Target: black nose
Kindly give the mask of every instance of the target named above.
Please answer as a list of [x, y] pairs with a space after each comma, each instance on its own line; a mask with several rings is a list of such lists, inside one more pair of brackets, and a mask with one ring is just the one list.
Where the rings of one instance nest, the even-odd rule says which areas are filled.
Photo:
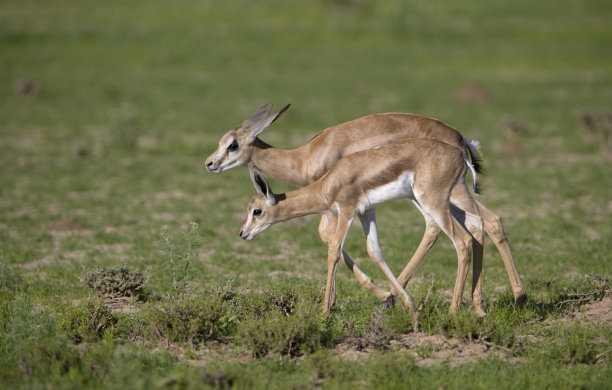
[[212, 161], [207, 164], [205, 165], [208, 167], [212, 166], [213, 162]]
[[243, 231], [240, 231], [239, 234], [240, 237], [242, 237], [243, 233]]

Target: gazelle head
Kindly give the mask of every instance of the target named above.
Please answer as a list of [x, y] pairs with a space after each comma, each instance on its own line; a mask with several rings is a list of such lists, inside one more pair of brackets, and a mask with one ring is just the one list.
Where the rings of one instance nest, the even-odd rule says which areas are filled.
[[218, 147], [205, 161], [206, 168], [209, 172], [217, 174], [232, 168], [247, 164], [251, 160], [252, 146], [258, 135], [275, 121], [283, 112], [289, 108], [290, 103], [274, 114], [268, 115], [273, 105], [268, 103], [257, 110], [238, 127], [227, 132], [221, 139]]
[[269, 228], [272, 224], [276, 222], [276, 211], [277, 197], [272, 191], [268, 184], [259, 170], [255, 167], [253, 163], [249, 163], [249, 169], [252, 181], [258, 193], [254, 195], [248, 205], [246, 219], [240, 228], [239, 235], [243, 240], [250, 240], [260, 233]]

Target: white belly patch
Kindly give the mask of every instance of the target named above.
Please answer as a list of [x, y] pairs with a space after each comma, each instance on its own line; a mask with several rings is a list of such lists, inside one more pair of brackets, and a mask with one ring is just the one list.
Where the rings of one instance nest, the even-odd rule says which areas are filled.
[[366, 203], [364, 209], [376, 207], [386, 201], [405, 198], [413, 198], [413, 193], [412, 189], [414, 178], [414, 173], [410, 171], [405, 171], [394, 181], [385, 184], [377, 188], [371, 189], [366, 192]]

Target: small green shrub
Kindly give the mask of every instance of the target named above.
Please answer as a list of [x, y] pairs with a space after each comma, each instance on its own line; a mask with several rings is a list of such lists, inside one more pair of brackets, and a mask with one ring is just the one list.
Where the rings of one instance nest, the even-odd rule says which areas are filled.
[[81, 359], [79, 352], [73, 345], [69, 344], [65, 338], [61, 337], [52, 337], [35, 341], [31, 341], [26, 342], [19, 356], [19, 367], [21, 374], [28, 376], [62, 376], [67, 374], [74, 367], [79, 366]]
[[69, 338], [73, 340], [76, 344], [85, 341], [98, 341], [102, 339], [106, 331], [110, 328], [118, 321], [105, 304], [102, 298], [97, 299], [90, 299], [76, 307], [68, 306], [67, 313], [62, 313], [63, 317], [59, 322], [59, 328], [66, 332]]
[[124, 103], [111, 111], [111, 122], [108, 130], [109, 142], [108, 146], [114, 149], [116, 148], [135, 149], [138, 145], [138, 139], [143, 131], [141, 122], [138, 110], [128, 103]]
[[[441, 297], [436, 295], [439, 285], [435, 282], [435, 278], [431, 275], [431, 281], [425, 281], [411, 286], [412, 294], [418, 311], [419, 331], [430, 333], [437, 329], [437, 321], [440, 316], [441, 312], [446, 312], [448, 309], [448, 305], [442, 309], [444, 303]], [[396, 297], [395, 307], [385, 310], [386, 320], [386, 327], [389, 332], [406, 333], [413, 331], [413, 325], [409, 313], [402, 304], [400, 299]]]
[[554, 327], [548, 331], [549, 341], [540, 351], [542, 354], [540, 358], [565, 364], [581, 364], [590, 365], [607, 361], [610, 357], [609, 342], [607, 338], [601, 336], [603, 332], [595, 326], [585, 327], [579, 324], [573, 324], [569, 326], [558, 326]]
[[320, 311], [321, 295], [319, 290], [309, 283], [296, 283], [292, 279], [271, 285], [261, 293], [251, 293], [242, 295], [233, 309], [245, 309], [237, 316], [241, 322], [236, 335], [239, 343], [249, 348], [255, 357], [262, 357], [268, 355], [299, 356], [311, 352], [320, 347], [332, 345], [342, 335], [333, 316], [324, 319]]
[[0, 292], [13, 293], [17, 291], [22, 282], [21, 278], [14, 272], [13, 268], [7, 265], [0, 261]]
[[275, 312], [262, 319], [252, 319], [242, 322], [238, 332], [238, 339], [241, 344], [247, 346], [255, 357], [263, 357], [270, 354], [288, 356], [297, 356], [313, 351], [323, 344], [321, 331], [322, 324], [319, 313], [301, 311], [293, 315], [287, 316], [280, 312]]
[[10, 301], [5, 302], [3, 310], [3, 321], [5, 322], [3, 331], [0, 335], [0, 357], [4, 354], [9, 355], [18, 355], [23, 346], [26, 341], [31, 340], [35, 341], [56, 335], [56, 322], [52, 316], [46, 311], [42, 311], [31, 303], [27, 296], [17, 295]]
[[265, 318], [272, 313], [281, 313], [282, 315], [289, 316], [295, 314], [300, 302], [307, 303], [310, 305], [320, 305], [321, 301], [321, 297], [317, 289], [308, 283], [300, 282], [299, 283], [292, 279], [284, 281], [271, 283], [265, 288], [259, 291], [253, 291], [237, 294], [235, 290], [228, 285], [217, 288], [217, 294], [223, 297], [227, 307], [239, 320], [246, 319], [260, 319]]
[[97, 294], [115, 297], [130, 297], [134, 296], [143, 297], [143, 289], [147, 279], [142, 273], [136, 271], [132, 271], [129, 267], [125, 266], [120, 267], [102, 268], [91, 270], [84, 270], [81, 279], [82, 283], [91, 289]]
[[217, 339], [232, 333], [235, 326], [235, 318], [225, 309], [223, 297], [212, 293], [205, 293], [195, 297], [182, 297], [176, 298], [169, 296], [161, 302], [147, 305], [143, 311], [145, 327], [149, 329], [145, 333], [150, 334], [176, 342], [187, 342], [192, 345], [196, 345], [206, 340]]
[[290, 316], [294, 311], [295, 306], [298, 298], [295, 289], [290, 287], [286, 285], [280, 285], [277, 289], [273, 290], [269, 290], [265, 291], [265, 295], [266, 294], [271, 305], [281, 313], [286, 316]]
[[406, 382], [406, 378], [413, 376], [418, 369], [413, 358], [408, 354], [400, 352], [389, 352], [385, 353], [377, 352], [374, 358], [369, 361], [364, 368], [364, 372], [368, 373], [371, 388], [380, 389], [391, 389], [410, 388]]

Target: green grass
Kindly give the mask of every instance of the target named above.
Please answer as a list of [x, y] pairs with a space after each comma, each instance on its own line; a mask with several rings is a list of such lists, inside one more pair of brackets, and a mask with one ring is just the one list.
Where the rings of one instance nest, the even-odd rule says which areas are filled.
[[[611, 324], [576, 314], [578, 296], [600, 299], [609, 288], [612, 260], [612, 133], [610, 121], [612, 94], [612, 7], [605, 1], [499, 2], [312, 1], [299, 4], [270, 0], [261, 2], [157, 1], [111, 2], [8, 0], [0, 4], [0, 358], [0, 386], [10, 388], [81, 388], [322, 387], [404, 388], [410, 386], [457, 388], [521, 387], [609, 388]], [[317, 217], [308, 217], [275, 226], [252, 242], [242, 242], [237, 233], [254, 190], [243, 167], [216, 176], [205, 172], [203, 161], [214, 149], [221, 135], [266, 102], [293, 105], [261, 138], [280, 148], [295, 148], [328, 126], [376, 112], [414, 112], [437, 117], [482, 142], [487, 174], [481, 177], [484, 193], [479, 200], [503, 217], [516, 262], [531, 300], [524, 307], [514, 308], [502, 260], [491, 242], [485, 248], [484, 275], [485, 320], [474, 318], [468, 301], [455, 317], [447, 314], [456, 271], [456, 255], [447, 238], [441, 238], [408, 287], [418, 302], [423, 301], [434, 276], [432, 293], [419, 316], [422, 331], [489, 344], [504, 355], [458, 364], [419, 365], [419, 357], [434, 356], [435, 348], [428, 344], [413, 351], [391, 348], [388, 342], [412, 331], [405, 310], [397, 306], [381, 313], [377, 299], [363, 291], [345, 268], [338, 269], [337, 303], [328, 319], [320, 315], [327, 251], [316, 234]], [[409, 201], [385, 203], [378, 211], [381, 246], [391, 268], [398, 274], [418, 245], [425, 224]], [[114, 269], [128, 270], [147, 282], [135, 297], [102, 299], [82, 282], [83, 276]], [[345, 249], [378, 284], [386, 286], [383, 275], [367, 257], [362, 232], [354, 228]], [[375, 350], [365, 362], [339, 358], [334, 345], [356, 339]], [[459, 92], [471, 84], [486, 90], [485, 98], [462, 99]], [[589, 133], [580, 118], [584, 114], [601, 119]], [[275, 191], [291, 190], [291, 185], [270, 180]]]

